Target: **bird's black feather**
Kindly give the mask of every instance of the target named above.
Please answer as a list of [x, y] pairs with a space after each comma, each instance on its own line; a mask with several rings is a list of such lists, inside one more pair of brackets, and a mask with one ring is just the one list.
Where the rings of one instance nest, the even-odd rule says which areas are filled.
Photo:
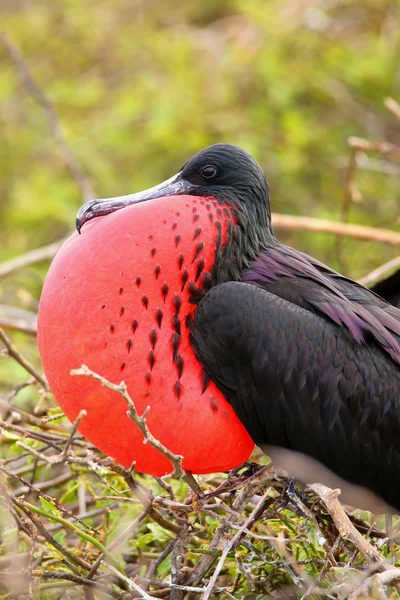
[[201, 301], [196, 312], [192, 332], [192, 343], [199, 359], [210, 376], [225, 395], [257, 444], [270, 444], [298, 451], [314, 458], [345, 479], [369, 488], [396, 508], [400, 508], [400, 368], [386, 353], [381, 351], [376, 341], [360, 345], [349, 330], [339, 327], [330, 320], [253, 285], [230, 282], [214, 286]]

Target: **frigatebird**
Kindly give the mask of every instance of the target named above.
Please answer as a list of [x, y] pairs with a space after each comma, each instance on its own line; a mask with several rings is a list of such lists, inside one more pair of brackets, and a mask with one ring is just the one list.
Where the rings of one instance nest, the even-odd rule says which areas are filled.
[[[79, 211], [76, 224], [84, 240], [88, 221], [100, 221], [96, 229], [86, 233], [101, 236], [104, 244], [118, 219], [119, 228], [107, 252], [116, 250], [125, 229], [138, 221], [150, 246], [140, 246], [133, 235], [120, 256], [118, 268], [123, 275], [141, 266], [160, 290], [141, 299], [148, 314], [150, 301], [153, 309], [176, 303], [164, 339], [162, 327], [144, 330], [154, 348], [146, 355], [148, 364], [137, 368], [135, 386], [158, 369], [162, 375], [176, 368], [179, 377], [174, 385], [175, 404], [185, 404], [186, 372], [202, 380], [200, 396], [196, 397], [192, 421], [170, 414], [174, 424], [153, 420], [160, 436], [164, 430], [177, 429], [188, 437], [205, 409], [201, 399], [212, 386], [226, 399], [255, 443], [292, 450], [313, 458], [347, 481], [366, 487], [395, 507], [400, 509], [400, 312], [377, 295], [310, 256], [280, 243], [272, 231], [269, 192], [265, 175], [256, 161], [242, 149], [228, 144], [216, 144], [194, 155], [173, 178], [149, 190], [122, 197], [87, 202]], [[52, 292], [62, 276], [72, 282], [70, 253], [61, 267], [53, 269], [39, 316], [39, 342], [45, 369], [58, 397], [63, 395], [59, 366], [50, 366], [62, 340], [54, 344], [46, 333], [46, 325], [60, 324], [69, 305], [65, 301], [53, 319], [47, 317], [55, 311]], [[73, 351], [84, 359], [94, 343], [91, 331], [85, 333], [82, 317]], [[103, 425], [99, 418], [83, 432], [96, 444], [118, 458], [112, 444], [96, 438], [96, 429]], [[107, 274], [92, 275], [88, 262], [78, 279], [83, 287], [88, 276], [93, 287]], [[161, 247], [152, 240], [165, 226], [172, 243]], [[110, 401], [100, 409], [107, 411], [107, 427], [112, 428], [113, 406]], [[204, 427], [222, 412], [212, 403]], [[166, 401], [170, 383], [165, 380], [163, 390], [157, 388], [158, 399]], [[95, 261], [97, 248], [88, 238], [86, 251]], [[175, 269], [179, 275], [179, 292], [169, 293], [176, 284], [172, 274]], [[175, 211], [172, 226], [160, 208]], [[111, 376], [115, 379], [129, 359], [129, 346], [122, 366]], [[136, 297], [127, 298], [124, 285], [123, 311]], [[73, 269], [79, 270], [82, 254], [73, 261]], [[79, 312], [79, 304], [86, 301], [82, 295], [72, 309]], [[192, 471], [206, 472], [199, 463]], [[161, 354], [163, 339], [167, 347], [166, 354]], [[157, 336], [161, 337], [155, 350], [154, 345]], [[97, 319], [103, 312], [96, 307]], [[74, 249], [81, 240], [74, 238]], [[210, 432], [213, 443], [218, 436]]]

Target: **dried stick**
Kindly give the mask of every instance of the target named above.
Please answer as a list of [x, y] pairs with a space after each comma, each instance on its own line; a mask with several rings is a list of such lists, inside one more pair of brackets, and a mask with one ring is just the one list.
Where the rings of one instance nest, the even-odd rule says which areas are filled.
[[215, 584], [229, 552], [236, 547], [240, 540], [246, 529], [251, 528], [253, 522], [263, 513], [265, 502], [269, 493], [268, 489], [263, 495], [244, 524], [239, 529], [232, 539], [226, 543], [223, 551], [213, 574], [202, 597], [202, 600], [208, 600], [213, 591]]
[[351, 542], [355, 547], [364, 557], [367, 564], [377, 566], [378, 570], [382, 571], [386, 570], [386, 566], [382, 562], [382, 555], [374, 548], [369, 543], [357, 530], [351, 522], [340, 502], [337, 497], [340, 495], [340, 490], [333, 490], [322, 484], [317, 483], [309, 486], [317, 495], [322, 501], [332, 518], [339, 533], [342, 538]]
[[393, 245], [400, 245], [400, 232], [359, 225], [320, 219], [273, 213], [272, 216], [272, 224], [277, 229], [293, 231], [312, 231], [322, 233], [328, 233], [340, 236], [346, 236], [361, 240], [370, 241], [381, 242]]
[[77, 159], [72, 151], [70, 146], [67, 141], [55, 109], [53, 105], [34, 79], [18, 47], [8, 38], [4, 32], [0, 32], [0, 42], [13, 62], [19, 73], [22, 82], [25, 88], [43, 109], [48, 121], [50, 129], [59, 149], [64, 161], [68, 167], [76, 183], [80, 189], [85, 202], [94, 198], [94, 192], [91, 184], [81, 168]]
[[52, 260], [60, 248], [67, 238], [64, 238], [58, 241], [28, 252], [7, 261], [0, 265], [0, 280], [20, 269], [48, 260]]
[[377, 268], [359, 280], [359, 284], [360, 283], [365, 286], [371, 286], [378, 282], [382, 279], [389, 276], [398, 269], [400, 269], [400, 256], [398, 256]]
[[184, 471], [182, 465], [183, 457], [175, 454], [167, 448], [158, 440], [152, 435], [148, 427], [146, 417], [150, 409], [150, 405], [146, 408], [142, 416], [138, 415], [135, 405], [127, 390], [126, 384], [123, 381], [118, 385], [112, 383], [100, 375], [89, 369], [86, 365], [82, 365], [79, 369], [72, 370], [70, 375], [81, 375], [91, 377], [98, 381], [105, 387], [117, 393], [123, 397], [129, 408], [127, 414], [138, 427], [142, 433], [146, 441], [168, 459], [169, 459], [173, 466], [173, 476], [177, 478], [184, 478]]
[[12, 329], [26, 333], [35, 335], [37, 331], [37, 314], [33, 312], [19, 308], [0, 304], [0, 327]]
[[35, 577], [47, 578], [52, 579], [60, 579], [73, 582], [79, 585], [88, 586], [92, 588], [102, 592], [106, 594], [106, 597], [114, 598], [118, 599], [121, 598], [121, 594], [109, 588], [103, 584], [88, 579], [84, 577], [79, 575], [75, 575], [66, 571], [54, 571], [41, 569], [37, 569], [32, 571], [32, 575]]
[[16, 347], [11, 341], [6, 334], [2, 328], [0, 328], [0, 339], [6, 347], [6, 352], [9, 356], [15, 360], [31, 375], [41, 384], [45, 391], [49, 391], [49, 387], [47, 382], [41, 374], [30, 364], [28, 360], [23, 357], [19, 352]]
[[400, 104], [392, 98], [388, 97], [390, 98], [386, 98], [384, 103], [386, 107], [390, 111], [398, 118], [400, 119]]
[[382, 573], [378, 573], [373, 575], [368, 578], [348, 596], [348, 600], [356, 600], [359, 598], [377, 598], [381, 597], [386, 598], [386, 594], [381, 595], [379, 594], [369, 593], [375, 589], [382, 591], [383, 586], [388, 585], [392, 585], [400, 580], [400, 568], [391, 568]]
[[349, 138], [348, 143], [350, 147], [357, 150], [366, 152], [368, 151], [377, 152], [384, 155], [400, 156], [400, 146], [395, 145], [388, 142], [372, 142], [366, 139], [353, 136]]

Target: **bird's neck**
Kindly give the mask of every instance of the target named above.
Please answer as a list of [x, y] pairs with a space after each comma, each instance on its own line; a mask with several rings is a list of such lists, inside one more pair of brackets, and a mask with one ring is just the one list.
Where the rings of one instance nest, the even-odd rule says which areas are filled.
[[279, 243], [273, 233], [267, 213], [259, 220], [253, 216], [249, 215], [237, 210], [231, 207], [233, 219], [229, 220], [227, 224], [227, 231], [226, 242], [216, 253], [215, 267], [212, 274], [214, 285], [228, 281], [237, 281], [241, 280], [242, 273], [260, 253], [271, 248], [276, 247]]

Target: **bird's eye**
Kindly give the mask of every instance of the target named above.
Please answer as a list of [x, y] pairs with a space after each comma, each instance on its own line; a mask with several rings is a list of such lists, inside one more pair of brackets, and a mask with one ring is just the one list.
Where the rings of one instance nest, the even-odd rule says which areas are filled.
[[204, 178], [209, 179], [210, 179], [216, 176], [217, 172], [217, 168], [215, 166], [211, 165], [206, 165], [200, 169], [200, 173]]

